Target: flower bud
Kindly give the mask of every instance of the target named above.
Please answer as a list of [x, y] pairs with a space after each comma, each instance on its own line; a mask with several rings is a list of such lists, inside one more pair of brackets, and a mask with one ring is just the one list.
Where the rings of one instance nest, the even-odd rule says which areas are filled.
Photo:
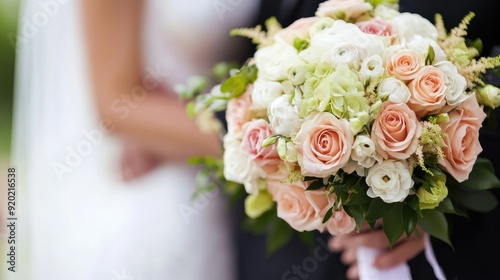
[[245, 212], [249, 217], [253, 219], [257, 218], [267, 211], [272, 208], [273, 202], [271, 195], [266, 191], [264, 190], [255, 195], [256, 194], [251, 194], [246, 197], [245, 202]]
[[430, 190], [432, 192], [428, 192], [424, 187], [420, 187], [417, 192], [417, 195], [420, 201], [420, 209], [433, 209], [439, 205], [448, 195], [448, 190], [445, 184], [445, 180], [440, 179], [436, 178], [436, 180], [434, 180]]
[[479, 103], [494, 109], [499, 106], [500, 106], [500, 88], [496, 87], [492, 85], [489, 84], [484, 87], [477, 90], [477, 94], [476, 96], [478, 100]]

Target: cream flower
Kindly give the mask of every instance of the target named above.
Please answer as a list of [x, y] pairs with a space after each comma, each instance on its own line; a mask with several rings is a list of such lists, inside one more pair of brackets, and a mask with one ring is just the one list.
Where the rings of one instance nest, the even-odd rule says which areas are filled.
[[374, 165], [368, 172], [366, 179], [366, 183], [370, 187], [367, 192], [368, 196], [373, 198], [380, 197], [384, 202], [388, 203], [401, 202], [408, 196], [411, 188], [413, 187], [414, 183], [411, 177], [408, 167], [405, 163], [398, 161], [388, 160]]

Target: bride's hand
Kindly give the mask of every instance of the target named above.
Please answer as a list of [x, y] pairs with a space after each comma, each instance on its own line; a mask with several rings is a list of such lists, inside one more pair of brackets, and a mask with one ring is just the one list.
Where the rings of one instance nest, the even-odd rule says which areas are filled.
[[333, 236], [329, 241], [329, 248], [335, 252], [342, 252], [341, 261], [345, 264], [349, 266], [346, 275], [348, 279], [359, 279], [359, 275], [356, 257], [358, 247], [365, 247], [369, 248], [387, 250], [379, 255], [374, 259], [373, 266], [380, 269], [385, 269], [393, 267], [410, 260], [416, 256], [424, 249], [425, 245], [424, 237], [426, 234], [418, 225], [413, 234], [407, 239], [405, 234], [399, 239], [394, 247], [390, 250], [390, 244], [382, 229], [378, 229], [371, 231], [368, 226], [362, 226], [360, 233], [353, 232], [352, 234]]
[[121, 159], [120, 166], [122, 178], [125, 181], [129, 181], [137, 178], [148, 173], [158, 166], [160, 162], [160, 159], [147, 153], [139, 148], [140, 147], [129, 140], [123, 141]]

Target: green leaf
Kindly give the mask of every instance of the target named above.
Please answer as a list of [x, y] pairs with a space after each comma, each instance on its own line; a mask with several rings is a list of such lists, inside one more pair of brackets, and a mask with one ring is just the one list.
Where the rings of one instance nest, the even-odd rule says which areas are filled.
[[294, 231], [285, 221], [281, 219], [277, 219], [267, 237], [267, 254], [268, 256], [272, 254], [281, 248], [289, 242], [293, 235]]
[[418, 222], [418, 215], [416, 211], [409, 206], [405, 204], [402, 209], [403, 219], [404, 229], [407, 237], [411, 237], [410, 236], [414, 230]]
[[410, 195], [405, 199], [405, 203], [416, 212], [418, 216], [422, 216], [419, 203], [420, 205], [419, 199], [417, 195]]
[[250, 232], [257, 235], [264, 234], [267, 230], [268, 232], [270, 228], [276, 221], [281, 220], [281, 219], [276, 216], [276, 210], [266, 211], [263, 215], [255, 219], [252, 219], [246, 216], [242, 224], [242, 229]]
[[392, 203], [394, 204], [391, 210], [386, 213], [383, 217], [383, 228], [384, 232], [388, 239], [392, 247], [397, 242], [404, 232], [405, 230], [402, 213], [403, 203]]
[[472, 192], [459, 189], [455, 189], [449, 192], [449, 196], [453, 202], [461, 205], [470, 210], [478, 212], [486, 213], [493, 210], [497, 206], [498, 202], [496, 198], [492, 192], [488, 190]]
[[445, 213], [460, 215], [464, 216], [462, 215], [466, 214], [464, 213], [458, 209], [456, 209], [450, 197], [446, 197], [435, 209], [436, 210]]
[[254, 82], [257, 77], [257, 68], [253, 65], [251, 66], [246, 66], [234, 75], [226, 80], [221, 84], [221, 92], [229, 94], [229, 98], [235, 98], [241, 96], [246, 90], [247, 85]]
[[316, 247], [315, 236], [313, 232], [311, 231], [304, 231], [302, 232], [297, 232], [299, 238], [310, 251], [312, 254]]
[[382, 199], [377, 197], [373, 199], [365, 216], [365, 218], [367, 222], [371, 222], [376, 220], [384, 216], [387, 212], [391, 211], [391, 210], [394, 205], [394, 203], [387, 203], [382, 200]]
[[452, 176], [449, 176], [449, 182], [447, 182], [447, 185], [452, 186], [459, 186], [460, 188], [465, 190], [476, 191], [492, 189], [500, 187], [500, 180], [496, 177], [495, 173], [494, 168], [490, 160], [483, 158], [477, 158], [477, 159], [470, 174], [469, 175], [469, 179], [459, 184]]
[[425, 64], [428, 65], [432, 65], [433, 61], [434, 63], [435, 57], [435, 53], [434, 49], [430, 44], [428, 48], [428, 52], [427, 56], [425, 60]]
[[346, 211], [346, 213], [355, 219], [356, 225], [357, 230], [359, 231], [363, 221], [364, 214], [362, 209], [361, 206], [355, 205], [351, 205], [353, 206], [346, 206], [344, 207], [344, 211]]
[[307, 191], [318, 190], [323, 188], [326, 186], [323, 183], [322, 179], [320, 179], [315, 181], [314, 181], [311, 183], [310, 184], [306, 190]]
[[324, 217], [322, 221], [322, 223], [325, 223], [332, 217], [335, 206], [333, 207], [332, 207], [326, 212]]
[[422, 227], [422, 229], [428, 233], [432, 236], [441, 240], [449, 245], [453, 248], [453, 247], [449, 238], [448, 223], [446, 218], [444, 214], [436, 210], [432, 209], [433, 210], [422, 210], [423, 217], [419, 218], [418, 224]]
[[349, 198], [344, 204], [345, 205], [356, 205], [367, 204], [371, 202], [373, 200], [367, 194], [368, 186], [367, 186], [365, 181], [360, 179], [356, 183], [351, 189], [353, 190]]

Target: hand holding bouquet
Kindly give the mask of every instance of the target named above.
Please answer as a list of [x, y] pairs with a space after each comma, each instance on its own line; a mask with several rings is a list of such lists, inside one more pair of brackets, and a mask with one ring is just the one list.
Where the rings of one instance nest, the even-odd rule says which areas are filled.
[[[489, 69], [500, 66], [500, 57], [491, 58], [479, 57], [480, 41], [471, 42], [465, 39], [467, 27], [474, 14], [467, 15], [459, 26], [448, 32], [438, 14], [435, 25], [417, 14], [399, 12], [392, 1], [332, 0], [320, 4], [315, 17], [303, 18], [283, 29], [273, 17], [266, 22], [266, 32], [260, 27], [234, 30], [231, 34], [249, 37], [257, 44], [257, 50], [242, 68], [231, 71], [231, 75], [207, 94], [198, 95], [189, 108], [191, 113], [210, 120], [213, 112], [226, 110], [227, 130], [224, 134], [224, 156], [222, 162], [212, 159], [197, 160], [208, 165], [205, 174], [210, 170], [233, 191], [243, 184], [246, 193], [245, 206], [247, 215], [254, 220], [266, 216], [266, 222], [273, 225], [279, 217], [296, 231], [327, 231], [333, 235], [349, 233], [365, 222], [373, 228], [377, 220], [382, 219], [384, 232], [392, 245], [404, 234], [410, 236], [418, 224], [431, 235], [449, 243], [446, 213], [466, 215], [468, 210], [487, 212], [498, 203], [488, 190], [500, 186], [489, 161], [478, 157], [482, 150], [478, 137], [483, 121], [500, 103], [500, 89], [485, 83], [481, 76]], [[280, 244], [289, 235], [280, 233]]]

